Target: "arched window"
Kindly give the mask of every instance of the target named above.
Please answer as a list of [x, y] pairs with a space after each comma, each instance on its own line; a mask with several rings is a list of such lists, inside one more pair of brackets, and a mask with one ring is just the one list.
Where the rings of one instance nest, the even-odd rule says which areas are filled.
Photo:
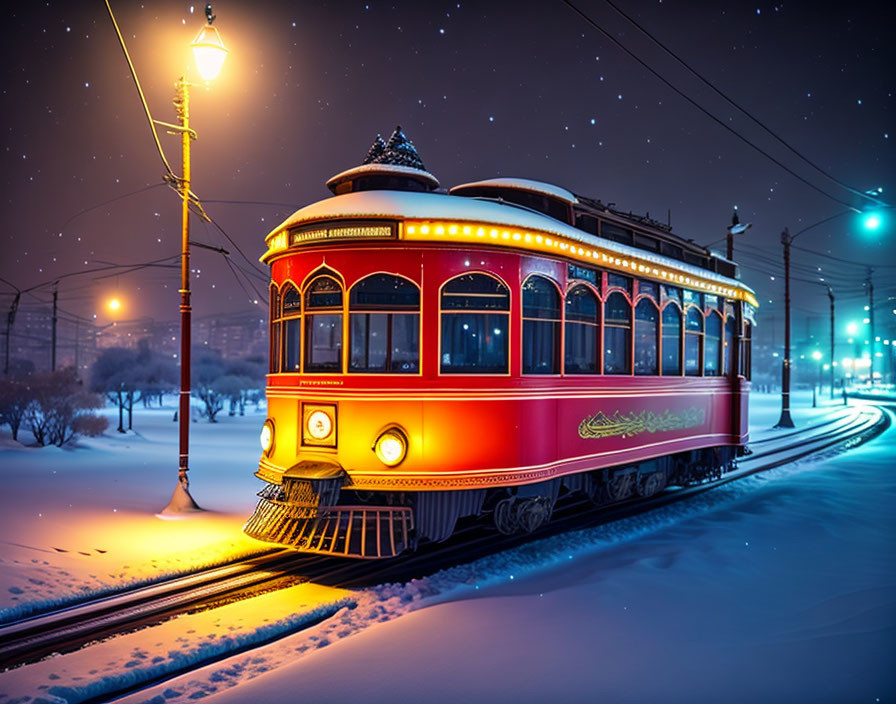
[[704, 350], [705, 351], [704, 372], [704, 376], [719, 376], [721, 369], [721, 358], [722, 318], [717, 312], [711, 311], [707, 317], [705, 323]]
[[659, 312], [653, 301], [645, 298], [639, 301], [635, 309], [635, 339], [634, 374], [639, 375], [658, 375]]
[[690, 376], [701, 376], [701, 367], [703, 340], [703, 328], [704, 320], [699, 308], [690, 305], [687, 309], [685, 328], [685, 375]]
[[363, 279], [352, 287], [349, 298], [349, 318], [350, 350], [348, 371], [356, 373], [416, 373], [419, 369], [420, 292], [417, 286], [406, 279], [385, 274], [374, 274]]
[[445, 284], [441, 294], [441, 326], [440, 373], [508, 373], [509, 324], [510, 297], [508, 289], [498, 280], [485, 274], [472, 273], [456, 277]]
[[292, 284], [287, 284], [282, 291], [280, 299], [280, 313], [282, 320], [282, 332], [283, 340], [282, 349], [281, 372], [298, 372], [300, 368], [300, 345], [302, 300], [299, 292]]
[[304, 371], [310, 373], [338, 373], [342, 371], [342, 362], [343, 291], [339, 281], [328, 275], [320, 275], [313, 279], [307, 287], [304, 298], [305, 314]]
[[559, 293], [555, 285], [549, 280], [540, 276], [529, 276], [522, 287], [523, 325], [523, 338], [522, 373], [527, 374], [558, 374], [560, 365], [560, 338], [561, 306]]
[[743, 337], [741, 338], [740, 373], [747, 379], [751, 379], [751, 347], [752, 323], [748, 320], [744, 320], [744, 328]]
[[682, 375], [681, 359], [682, 314], [677, 305], [667, 304], [662, 313], [662, 374], [671, 376]]
[[735, 376], [736, 370], [734, 365], [735, 357], [735, 340], [736, 320], [733, 315], [728, 315], [726, 319], [725, 328], [725, 338], [724, 355], [725, 363], [724, 368], [725, 374], [731, 377]]
[[580, 284], [571, 288], [566, 296], [565, 351], [565, 365], [564, 370], [566, 374], [596, 374], [600, 373], [598, 352], [600, 348], [600, 301], [588, 286]]
[[630, 374], [632, 369], [631, 360], [631, 331], [632, 325], [631, 316], [632, 312], [630, 303], [624, 294], [618, 291], [612, 293], [608, 296], [604, 305], [604, 374]]
[[269, 311], [270, 333], [269, 369], [270, 373], [278, 373], [280, 370], [280, 347], [281, 333], [279, 289], [276, 284], [272, 283], [269, 289]]

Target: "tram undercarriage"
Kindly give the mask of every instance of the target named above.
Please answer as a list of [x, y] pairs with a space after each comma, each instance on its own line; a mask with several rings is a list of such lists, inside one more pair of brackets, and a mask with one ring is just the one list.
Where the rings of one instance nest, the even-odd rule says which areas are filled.
[[425, 492], [370, 492], [351, 489], [347, 473], [336, 465], [305, 462], [293, 469], [280, 485], [268, 484], [259, 492], [259, 504], [243, 530], [258, 540], [296, 547], [299, 551], [368, 559], [393, 557], [424, 542], [442, 542], [454, 533], [458, 520], [471, 517], [489, 520], [497, 531], [506, 535], [531, 533], [549, 522], [558, 501], [575, 494], [586, 496], [598, 508], [653, 496], [670, 486], [684, 486], [713, 480], [734, 468], [735, 459], [744, 449], [737, 446], [722, 446], [684, 452], [631, 465], [604, 468], [565, 476], [534, 484], [483, 489]]

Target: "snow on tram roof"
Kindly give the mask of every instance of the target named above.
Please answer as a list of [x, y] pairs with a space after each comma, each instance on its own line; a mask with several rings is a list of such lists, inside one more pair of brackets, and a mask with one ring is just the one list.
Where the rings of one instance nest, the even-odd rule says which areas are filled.
[[687, 263], [590, 234], [543, 214], [508, 203], [435, 193], [404, 191], [374, 190], [349, 193], [328, 198], [303, 207], [290, 216], [267, 236], [266, 241], [279, 232], [307, 222], [335, 219], [388, 218], [431, 220], [451, 220], [493, 224], [537, 231], [568, 238], [584, 244], [618, 252], [621, 257], [635, 258], [651, 262], [699, 277], [753, 292], [745, 283]]
[[462, 184], [450, 188], [451, 193], [461, 189], [485, 187], [490, 188], [509, 188], [539, 193], [559, 198], [570, 203], [579, 203], [578, 198], [571, 192], [561, 187], [552, 184], [524, 178], [495, 178]]

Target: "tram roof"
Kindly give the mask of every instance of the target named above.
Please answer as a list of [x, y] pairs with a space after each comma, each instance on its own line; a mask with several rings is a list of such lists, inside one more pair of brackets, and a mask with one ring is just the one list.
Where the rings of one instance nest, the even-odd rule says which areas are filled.
[[699, 267], [651, 252], [592, 235], [546, 215], [509, 203], [436, 193], [381, 190], [348, 193], [324, 199], [308, 205], [296, 211], [267, 235], [266, 241], [281, 232], [305, 223], [330, 220], [375, 218], [384, 219], [439, 220], [489, 224], [535, 231], [567, 238], [588, 246], [616, 252], [618, 256], [646, 261], [696, 277], [744, 290], [754, 295], [753, 291], [742, 282]]
[[464, 189], [479, 188], [507, 188], [532, 192], [555, 197], [574, 204], [579, 202], [578, 198], [571, 192], [564, 188], [549, 183], [523, 178], [493, 178], [457, 185], [450, 189], [451, 193]]

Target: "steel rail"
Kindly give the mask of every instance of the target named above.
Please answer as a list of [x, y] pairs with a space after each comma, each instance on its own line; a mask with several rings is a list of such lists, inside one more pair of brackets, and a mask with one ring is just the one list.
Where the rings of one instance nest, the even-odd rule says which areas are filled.
[[[840, 422], [832, 429], [793, 444], [755, 454], [740, 462], [738, 468], [713, 481], [687, 487], [671, 488], [654, 497], [623, 502], [599, 510], [587, 499], [567, 500], [558, 505], [554, 519], [544, 527], [524, 536], [500, 536], [473, 521], [464, 522], [448, 540], [388, 561], [364, 561], [296, 553], [291, 550], [275, 550], [266, 555], [242, 561], [20, 620], [0, 627], [0, 668], [8, 669], [34, 661], [49, 654], [73, 651], [92, 641], [155, 624], [182, 613], [214, 607], [223, 600], [234, 601], [301, 582], [314, 581], [349, 589], [424, 576], [450, 565], [467, 563], [479, 558], [563, 532], [609, 523], [689, 498], [726, 483], [785, 464], [845, 443], [860, 444], [882, 433], [891, 423], [890, 415], [877, 409], [860, 411], [845, 428]], [[138, 684], [129, 686], [127, 693], [176, 677], [186, 671], [236, 654], [230, 651]], [[126, 691], [104, 694], [101, 700], [122, 696]], [[265, 642], [292, 634], [291, 630]]]

